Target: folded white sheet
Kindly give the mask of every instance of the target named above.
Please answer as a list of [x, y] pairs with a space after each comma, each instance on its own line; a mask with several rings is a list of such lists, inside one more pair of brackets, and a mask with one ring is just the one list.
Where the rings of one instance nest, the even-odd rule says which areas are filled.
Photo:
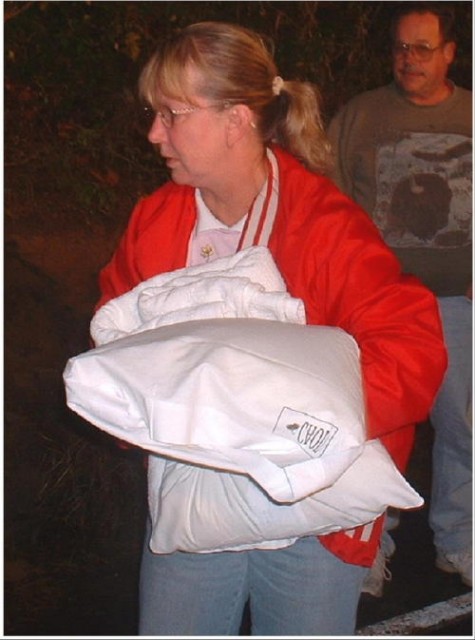
[[97, 311], [91, 323], [90, 332], [96, 345], [104, 344], [131, 334], [170, 324], [197, 319], [251, 317], [305, 324], [305, 311], [302, 301], [291, 297], [267, 247], [251, 247], [228, 257], [219, 259], [208, 263], [158, 275], [143, 282], [127, 293], [110, 301]]

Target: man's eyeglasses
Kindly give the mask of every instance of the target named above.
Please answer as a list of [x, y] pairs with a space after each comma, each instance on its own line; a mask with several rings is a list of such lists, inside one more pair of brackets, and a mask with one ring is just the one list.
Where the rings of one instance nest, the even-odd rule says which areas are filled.
[[414, 56], [417, 60], [425, 62], [430, 60], [436, 50], [444, 47], [445, 43], [443, 43], [435, 47], [430, 47], [430, 44], [422, 43], [411, 44], [399, 41], [394, 43], [392, 48], [394, 56], [400, 56], [407, 55], [412, 52]]

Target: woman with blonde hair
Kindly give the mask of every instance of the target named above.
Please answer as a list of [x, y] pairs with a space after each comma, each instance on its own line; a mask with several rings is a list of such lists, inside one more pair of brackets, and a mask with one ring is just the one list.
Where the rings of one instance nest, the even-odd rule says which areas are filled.
[[[330, 155], [319, 112], [318, 92], [311, 84], [281, 79], [266, 42], [257, 33], [239, 26], [216, 22], [204, 22], [186, 27], [157, 51], [146, 65], [140, 79], [140, 92], [153, 116], [147, 139], [160, 150], [172, 179], [138, 204], [115, 254], [100, 274], [101, 306], [153, 276], [221, 258], [254, 245], [267, 245], [291, 295], [303, 300], [308, 324], [339, 327], [354, 337], [360, 349], [366, 402], [368, 438], [380, 438], [400, 470], [404, 470], [413, 442], [413, 423], [425, 419], [443, 375], [446, 358], [434, 296], [415, 279], [401, 274], [399, 264], [364, 211], [342, 194], [326, 176]], [[321, 536], [305, 536], [282, 548], [194, 553], [178, 550], [167, 554], [154, 553], [152, 541], [160, 534], [159, 506], [153, 503], [159, 481], [154, 472], [154, 455], [149, 456], [149, 499], [151, 515], [143, 554], [140, 585], [140, 634], [149, 636], [238, 635], [245, 605], [249, 600], [252, 635], [347, 635], [355, 632], [357, 607], [363, 579], [377, 552], [381, 531], [381, 518], [366, 526]]]

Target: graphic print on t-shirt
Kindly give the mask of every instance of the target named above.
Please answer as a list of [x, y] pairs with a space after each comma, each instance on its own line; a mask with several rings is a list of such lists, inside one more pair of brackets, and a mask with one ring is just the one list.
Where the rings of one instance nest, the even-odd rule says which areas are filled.
[[381, 146], [377, 150], [376, 163], [377, 192], [374, 219], [387, 243], [393, 247], [429, 247], [434, 249], [465, 246], [471, 243], [472, 197], [472, 142], [469, 137], [457, 134], [423, 133], [408, 133]]

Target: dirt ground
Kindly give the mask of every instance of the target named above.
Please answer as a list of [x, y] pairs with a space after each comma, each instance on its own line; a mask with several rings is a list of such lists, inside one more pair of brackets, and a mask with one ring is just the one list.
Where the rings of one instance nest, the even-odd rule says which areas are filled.
[[[131, 617], [130, 604], [134, 599], [133, 565], [140, 552], [144, 504], [139, 493], [143, 472], [140, 456], [133, 452], [124, 452], [83, 422], [66, 408], [61, 375], [68, 358], [89, 348], [88, 325], [97, 296], [97, 273], [115, 247], [119, 230], [78, 225], [74, 229], [59, 225], [44, 229], [37, 225], [7, 218], [5, 226], [4, 285], [5, 298], [4, 377], [5, 560], [4, 565], [5, 590], [4, 632], [8, 635], [81, 635], [89, 633], [108, 633], [108, 624], [97, 619], [97, 615], [107, 617], [103, 594], [110, 594], [115, 601], [114, 624], [121, 626], [121, 616]], [[132, 478], [128, 498], [137, 504], [131, 506], [120, 504], [121, 484]], [[126, 518], [128, 531], [120, 531], [119, 520]], [[103, 486], [112, 483], [122, 474], [115, 489]], [[122, 574], [124, 586], [115, 587]], [[133, 623], [122, 625], [132, 633]], [[105, 501], [113, 503], [105, 510]], [[119, 604], [122, 596], [128, 601]]]

